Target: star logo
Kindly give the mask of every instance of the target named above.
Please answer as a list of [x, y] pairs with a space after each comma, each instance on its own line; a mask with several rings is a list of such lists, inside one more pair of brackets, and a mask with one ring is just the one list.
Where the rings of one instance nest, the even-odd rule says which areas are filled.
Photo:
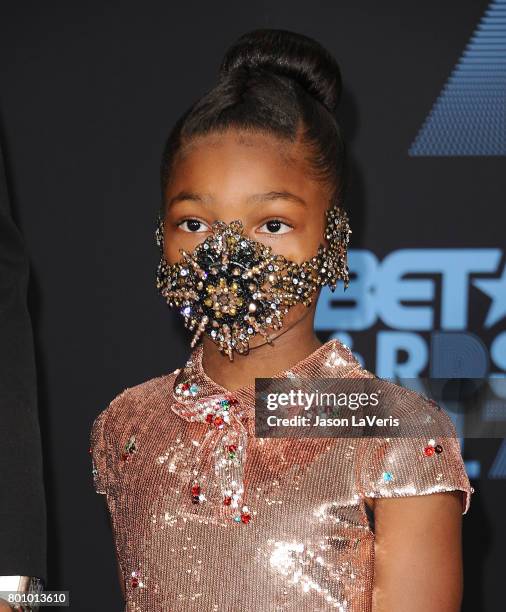
[[484, 326], [489, 328], [506, 316], [506, 264], [503, 270], [502, 276], [498, 278], [488, 279], [474, 279], [473, 284], [480, 290], [491, 298], [493, 299], [485, 321]]

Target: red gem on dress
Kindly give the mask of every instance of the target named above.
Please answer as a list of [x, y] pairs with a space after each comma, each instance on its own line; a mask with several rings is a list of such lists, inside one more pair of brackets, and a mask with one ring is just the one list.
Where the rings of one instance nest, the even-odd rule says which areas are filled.
[[193, 496], [197, 496], [199, 495], [201, 490], [199, 485], [197, 484], [193, 484], [191, 490], [191, 492]]
[[426, 446], [423, 452], [425, 456], [429, 457], [433, 455], [435, 451], [435, 450], [434, 446]]
[[232, 501], [232, 497], [230, 496], [225, 496], [223, 500], [223, 504], [226, 506], [230, 506]]
[[241, 521], [246, 524], [248, 524], [251, 519], [251, 515], [248, 513], [242, 513], [241, 516]]

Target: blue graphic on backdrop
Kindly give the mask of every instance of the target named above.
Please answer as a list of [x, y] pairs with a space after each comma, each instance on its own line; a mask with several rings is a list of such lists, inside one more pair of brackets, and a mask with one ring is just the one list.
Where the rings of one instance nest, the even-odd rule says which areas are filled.
[[506, 441], [504, 439], [491, 467], [489, 474], [489, 477], [493, 479], [506, 479]]
[[[380, 377], [414, 379], [419, 378], [426, 369], [430, 378], [479, 378], [489, 376], [506, 376], [506, 266], [501, 249], [494, 248], [470, 249], [461, 248], [429, 249], [403, 249], [392, 252], [381, 261], [371, 251], [351, 248], [348, 255], [351, 283], [345, 292], [341, 284], [334, 294], [327, 288], [323, 288], [317, 304], [314, 329], [328, 332], [349, 346], [360, 363], [372, 370]], [[488, 348], [479, 336], [468, 329], [470, 296], [472, 290], [480, 291], [490, 300], [482, 327], [493, 332]], [[376, 364], [365, 364], [364, 358], [353, 349], [353, 331], [364, 331], [376, 325], [387, 328], [378, 330], [376, 337]], [[492, 478], [506, 478], [506, 444], [503, 444], [490, 473]], [[480, 461], [465, 461], [469, 478], [478, 478], [480, 471]], [[463, 422], [462, 415], [454, 421], [457, 433], [462, 434]]]
[[493, 0], [476, 29], [462, 56], [424, 123], [408, 152], [412, 156], [506, 156], [506, 0]]
[[[340, 333], [366, 330], [377, 324], [382, 324], [389, 329], [379, 331], [376, 340], [376, 357], [375, 372], [382, 377], [416, 378], [430, 366], [430, 377], [480, 377], [497, 372], [506, 372], [506, 329], [499, 324], [506, 320], [506, 265], [502, 264], [503, 252], [496, 248], [468, 249], [460, 248], [430, 249], [404, 249], [392, 252], [380, 262], [374, 253], [367, 250], [351, 249], [348, 257], [351, 279], [349, 289], [332, 292], [327, 288], [323, 289], [316, 309], [315, 326], [317, 330]], [[483, 327], [488, 330], [498, 330], [487, 348], [480, 337], [468, 330], [469, 298], [472, 289], [481, 291], [490, 301]], [[398, 356], [401, 350], [407, 356], [399, 363]], [[346, 333], [347, 344], [351, 346], [350, 336]]]

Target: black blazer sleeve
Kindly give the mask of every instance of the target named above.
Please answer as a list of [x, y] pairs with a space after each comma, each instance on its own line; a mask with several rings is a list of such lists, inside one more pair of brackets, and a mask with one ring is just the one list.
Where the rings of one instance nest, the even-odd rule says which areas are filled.
[[0, 575], [21, 575], [41, 577], [46, 583], [46, 512], [40, 430], [37, 406], [36, 375], [32, 327], [27, 305], [27, 293], [29, 265], [22, 236], [12, 219], [6, 180], [4, 158], [0, 147]]

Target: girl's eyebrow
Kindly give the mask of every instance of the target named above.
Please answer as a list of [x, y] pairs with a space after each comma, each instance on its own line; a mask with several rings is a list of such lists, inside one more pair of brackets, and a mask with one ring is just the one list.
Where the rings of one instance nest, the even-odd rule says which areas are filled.
[[183, 190], [179, 192], [179, 193], [168, 200], [166, 207], [169, 208], [174, 204], [181, 201], [191, 201], [203, 203], [212, 200], [212, 196], [202, 196], [196, 193], [191, 192]]
[[[261, 202], [283, 199], [288, 200], [298, 205], [307, 206], [306, 200], [288, 191], [284, 190], [282, 191], [273, 191], [251, 195], [245, 200], [249, 204], [257, 204]], [[180, 201], [191, 201], [206, 204], [213, 202], [213, 196], [209, 194], [200, 194], [183, 190], [171, 198], [167, 203], [167, 208]]]
[[264, 201], [269, 201], [279, 199], [284, 199], [300, 205], [307, 206], [307, 204], [304, 199], [288, 191], [284, 190], [282, 191], [271, 191], [266, 193], [256, 194], [248, 197], [247, 200], [248, 203], [258, 203]]

